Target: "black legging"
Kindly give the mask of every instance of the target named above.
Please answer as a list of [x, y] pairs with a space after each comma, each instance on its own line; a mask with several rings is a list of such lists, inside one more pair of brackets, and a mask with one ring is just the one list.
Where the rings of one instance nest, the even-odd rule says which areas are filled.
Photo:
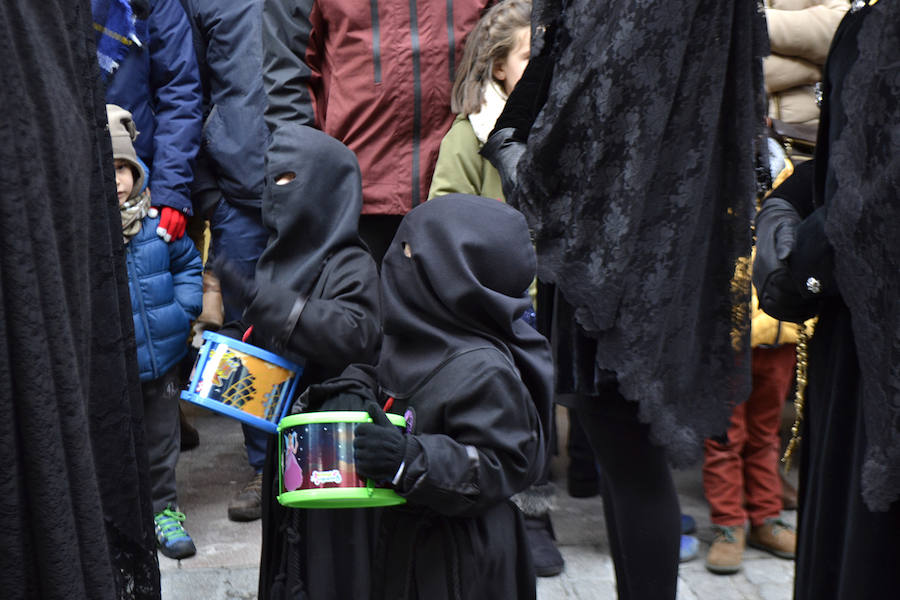
[[680, 539], [680, 508], [672, 477], [663, 449], [649, 440], [649, 427], [638, 420], [636, 403], [627, 401], [617, 392], [609, 391], [592, 403], [592, 408], [577, 410], [584, 430], [594, 450], [602, 472], [601, 490], [610, 546], [615, 567], [619, 600], [673, 600], [676, 594]]

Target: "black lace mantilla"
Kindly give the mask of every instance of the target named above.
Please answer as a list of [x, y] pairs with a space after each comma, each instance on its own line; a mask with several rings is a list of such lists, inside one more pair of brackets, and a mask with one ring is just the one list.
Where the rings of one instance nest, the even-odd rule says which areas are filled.
[[743, 0], [698, 0], [677, 3], [573, 0], [564, 4], [559, 24], [554, 75], [548, 98], [531, 131], [526, 152], [519, 166], [520, 191], [509, 202], [525, 213], [534, 232], [539, 259], [538, 277], [558, 285], [585, 331], [598, 339], [597, 366], [615, 372], [622, 394], [640, 404], [640, 414], [677, 465], [699, 458], [704, 437], [724, 432], [733, 405], [746, 397], [749, 389], [749, 261], [752, 213], [756, 188], [754, 165], [764, 108], [760, 57], [768, 52], [764, 18], [757, 4]]
[[862, 401], [868, 443], [865, 454], [862, 477], [863, 498], [872, 510], [886, 510], [891, 502], [900, 498], [900, 241], [900, 78], [900, 10], [896, 2], [880, 2], [871, 6], [858, 37], [858, 57], [845, 76], [841, 98], [847, 117], [842, 130], [832, 146], [829, 167], [835, 174], [836, 190], [827, 203], [826, 233], [834, 249], [836, 278], [842, 298], [850, 310], [861, 375]]
[[0, 218], [0, 456], [0, 513], [3, 517], [0, 539], [5, 555], [0, 573], [0, 593], [3, 597], [90, 600], [158, 600], [160, 595], [146, 450], [143, 438], [142, 405], [111, 148], [99, 75], [90, 4], [87, 0], [54, 1], [6, 0], [0, 4]]

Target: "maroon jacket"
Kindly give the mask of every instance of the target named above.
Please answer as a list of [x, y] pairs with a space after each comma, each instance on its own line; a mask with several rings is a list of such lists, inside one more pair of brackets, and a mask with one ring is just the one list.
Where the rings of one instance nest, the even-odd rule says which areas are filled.
[[426, 199], [440, 144], [453, 119], [449, 105], [452, 82], [466, 34], [475, 26], [488, 0], [265, 0], [263, 21], [264, 81], [268, 97], [266, 120], [273, 137], [268, 153], [269, 173], [276, 174], [290, 169], [288, 164], [281, 164], [285, 138], [278, 134], [293, 124], [314, 126], [346, 144], [356, 155], [362, 169], [364, 201], [362, 213], [402, 215]]

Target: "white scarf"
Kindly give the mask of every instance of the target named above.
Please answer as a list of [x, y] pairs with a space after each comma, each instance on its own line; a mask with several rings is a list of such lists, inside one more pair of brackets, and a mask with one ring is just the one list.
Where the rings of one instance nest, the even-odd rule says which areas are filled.
[[485, 87], [483, 95], [483, 101], [479, 112], [467, 115], [477, 138], [482, 145], [486, 142], [489, 135], [493, 129], [504, 107], [507, 100], [507, 96], [500, 86], [493, 79]]

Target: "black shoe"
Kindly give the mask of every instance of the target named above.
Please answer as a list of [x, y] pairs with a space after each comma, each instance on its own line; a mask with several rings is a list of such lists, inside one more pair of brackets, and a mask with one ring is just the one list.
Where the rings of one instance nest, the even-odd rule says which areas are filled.
[[577, 498], [587, 498], [596, 496], [600, 494], [600, 474], [595, 462], [581, 459], [570, 459], [567, 471], [567, 489], [570, 496]]
[[599, 478], [587, 479], [582, 479], [569, 477], [567, 481], [567, 489], [570, 496], [576, 498], [587, 498], [599, 495], [600, 489]]
[[199, 434], [196, 428], [189, 423], [180, 406], [179, 408], [180, 428], [180, 451], [188, 451], [199, 446]]
[[248, 481], [242, 489], [230, 502], [228, 508], [228, 518], [233, 521], [243, 522], [256, 520], [261, 518], [261, 501], [262, 473], [257, 473], [253, 478]]
[[555, 543], [555, 539], [549, 514], [539, 517], [525, 516], [526, 535], [536, 575], [540, 577], [551, 577], [560, 574], [564, 568], [564, 560]]

